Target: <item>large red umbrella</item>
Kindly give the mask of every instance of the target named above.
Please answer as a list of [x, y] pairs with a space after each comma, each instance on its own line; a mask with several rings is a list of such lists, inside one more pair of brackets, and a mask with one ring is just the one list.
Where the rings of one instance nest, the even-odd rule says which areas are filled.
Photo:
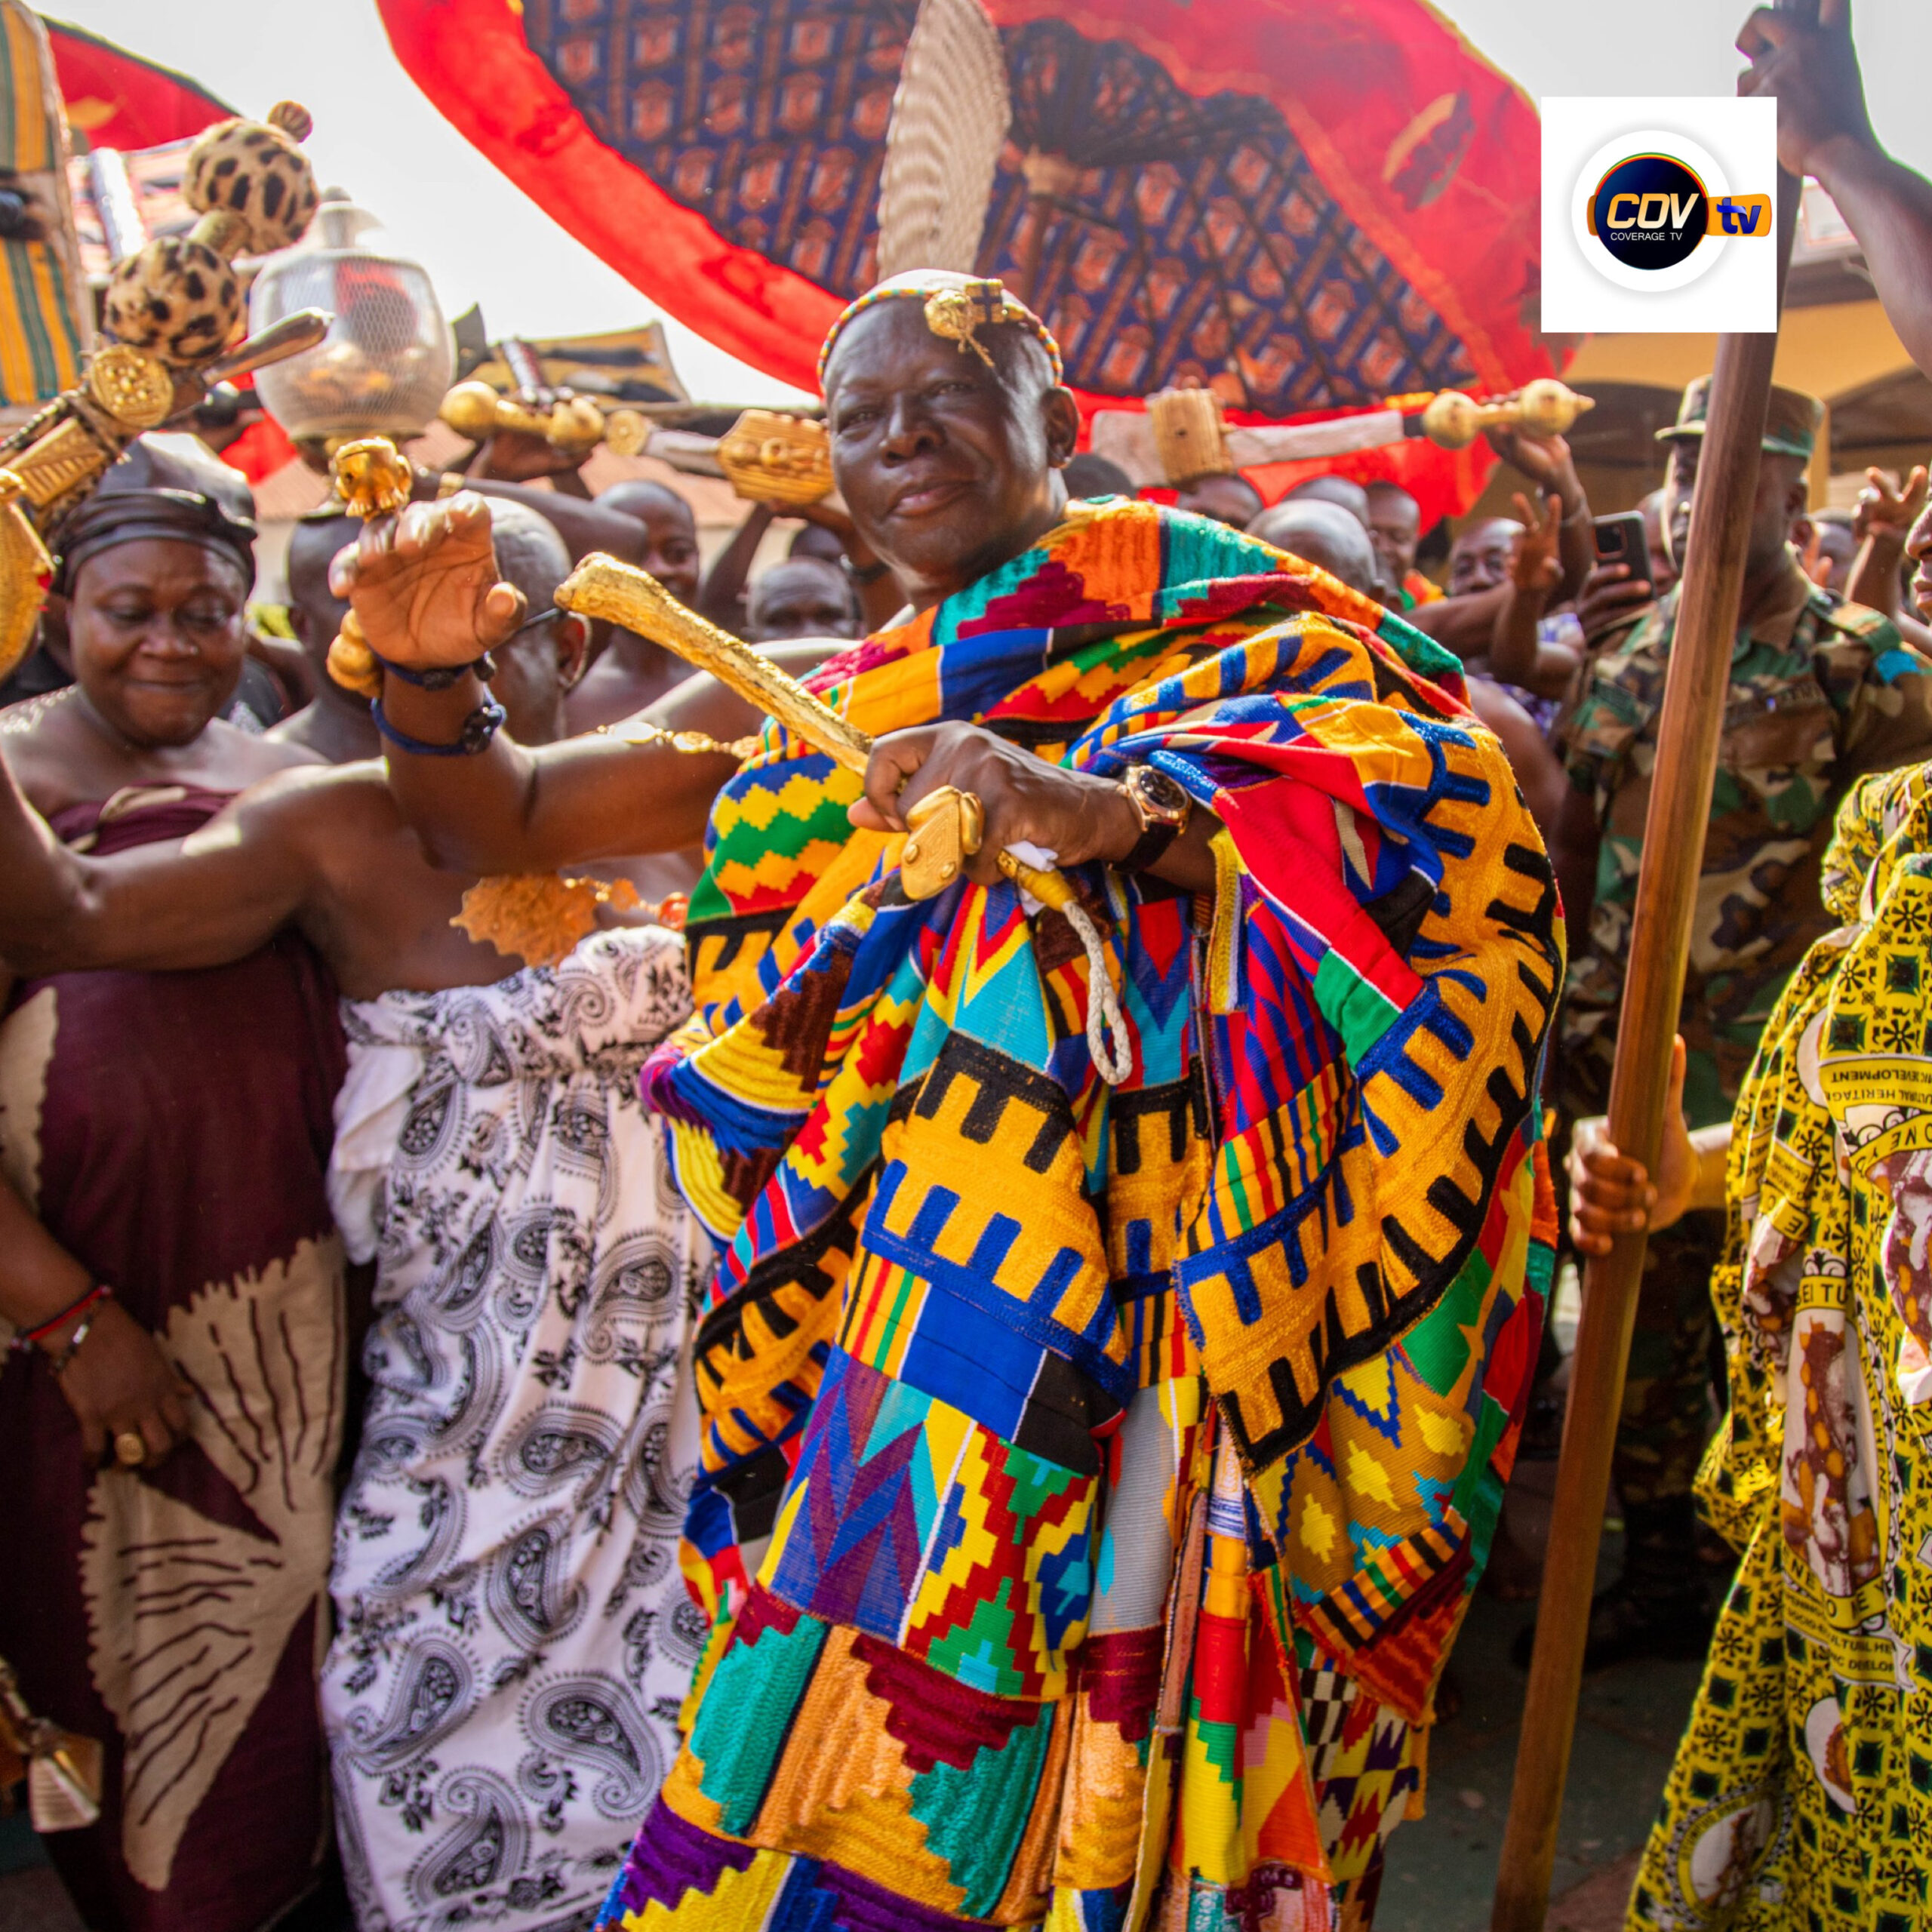
[[235, 111], [190, 77], [136, 54], [76, 26], [49, 19], [46, 24], [69, 123], [85, 145], [137, 150], [192, 137], [215, 122], [229, 118]]
[[[1056, 328], [1084, 409], [1192, 382], [1217, 389], [1232, 422], [1311, 420], [1445, 386], [1495, 393], [1555, 369], [1537, 328], [1538, 127], [1531, 103], [1421, 1], [983, 0], [1004, 85], [971, 263], [1020, 288]], [[811, 388], [816, 346], [838, 307], [877, 278], [880, 189], [907, 45], [921, 10], [903, 0], [378, 0], [401, 61], [451, 122], [556, 219], [645, 293], [718, 345], [776, 377]], [[1335, 466], [1407, 480], [1429, 515], [1467, 506], [1488, 459], [1411, 444]], [[958, 128], [940, 130], [940, 158], [983, 140], [985, 106], [961, 93]]]

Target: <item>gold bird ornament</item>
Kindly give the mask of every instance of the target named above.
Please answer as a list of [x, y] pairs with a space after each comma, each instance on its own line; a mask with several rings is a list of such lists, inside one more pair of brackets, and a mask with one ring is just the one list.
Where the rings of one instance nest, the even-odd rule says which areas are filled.
[[[341, 445], [330, 461], [335, 492], [346, 513], [367, 521], [398, 513], [411, 500], [414, 475], [409, 461], [386, 437], [357, 438]], [[365, 698], [380, 698], [383, 686], [382, 672], [352, 610], [345, 612], [337, 635], [331, 642], [325, 660], [328, 675], [339, 686]]]

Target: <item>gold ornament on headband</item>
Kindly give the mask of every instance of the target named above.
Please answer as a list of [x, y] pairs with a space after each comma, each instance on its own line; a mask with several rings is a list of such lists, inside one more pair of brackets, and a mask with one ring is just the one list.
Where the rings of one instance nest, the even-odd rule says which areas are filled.
[[1029, 321], [1029, 311], [1009, 296], [998, 278], [970, 280], [960, 288], [937, 290], [926, 298], [923, 308], [927, 325], [933, 334], [955, 343], [962, 353], [969, 346], [989, 368], [993, 368], [992, 355], [977, 337], [977, 329]]

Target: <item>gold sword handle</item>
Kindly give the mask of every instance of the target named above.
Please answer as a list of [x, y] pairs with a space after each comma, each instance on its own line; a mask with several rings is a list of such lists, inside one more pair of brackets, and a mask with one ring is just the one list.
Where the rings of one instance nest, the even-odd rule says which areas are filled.
[[[752, 648], [683, 605], [648, 572], [600, 552], [586, 556], [555, 593], [558, 608], [618, 625], [666, 646], [854, 773], [863, 775], [869, 761], [872, 739]], [[983, 833], [983, 811], [976, 795], [944, 786], [921, 798], [907, 813], [908, 837], [901, 858], [901, 881], [909, 898], [933, 897], [958, 878], [965, 859], [980, 850]], [[1001, 852], [1001, 871], [1041, 902], [1064, 912], [1075, 897], [1063, 874], [1027, 866], [1011, 853]]]
[[21, 504], [25, 486], [18, 475], [10, 469], [0, 469], [0, 678], [9, 674], [32, 645], [45, 595], [53, 576], [53, 561]]

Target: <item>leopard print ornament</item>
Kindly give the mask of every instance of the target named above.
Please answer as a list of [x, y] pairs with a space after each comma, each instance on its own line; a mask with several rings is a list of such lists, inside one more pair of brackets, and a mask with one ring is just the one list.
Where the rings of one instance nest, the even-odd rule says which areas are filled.
[[268, 254], [298, 242], [315, 214], [318, 198], [311, 165], [297, 144], [309, 130], [307, 112], [294, 103], [284, 102], [271, 109], [263, 122], [232, 118], [205, 131], [189, 152], [183, 182], [183, 198], [204, 217], [229, 217], [238, 238], [224, 253]]
[[238, 253], [266, 254], [298, 241], [315, 213], [318, 198], [309, 162], [297, 144], [312, 125], [306, 109], [290, 101], [273, 106], [262, 122], [230, 118], [205, 131], [189, 152], [183, 183], [183, 197], [202, 217], [188, 236], [157, 238], [118, 263], [112, 272], [103, 300], [103, 324], [112, 337], [179, 368], [192, 367], [219, 353], [233, 338], [241, 318], [243, 297], [229, 261]]
[[175, 367], [189, 367], [208, 358], [228, 344], [242, 316], [242, 300], [237, 278], [227, 262], [212, 248], [191, 236], [158, 237], [121, 261], [112, 271], [103, 300], [103, 321], [106, 333], [118, 341], [151, 352]]

